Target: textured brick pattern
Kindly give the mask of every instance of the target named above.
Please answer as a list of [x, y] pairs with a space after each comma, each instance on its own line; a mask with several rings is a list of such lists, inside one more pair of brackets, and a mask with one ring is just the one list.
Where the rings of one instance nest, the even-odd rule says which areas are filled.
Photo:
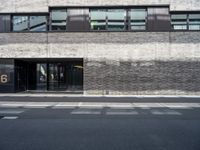
[[200, 61], [114, 61], [110, 62], [106, 60], [104, 61], [99, 61], [85, 60], [85, 90], [87, 94], [98, 94], [102, 95], [113, 94], [119, 94], [148, 95], [161, 95], [159, 94], [167, 95], [192, 94], [190, 95], [200, 94]]
[[165, 5], [170, 5], [170, 9], [173, 10], [199, 10], [200, 6], [200, 0], [1, 0], [0, 3], [0, 12], [48, 12], [48, 7], [57, 6], [97, 6], [116, 5]]
[[38, 34], [34, 34], [30, 33], [26, 34], [22, 33], [10, 33], [6, 34], [0, 34], [0, 58], [20, 58], [47, 57], [48, 51], [47, 38], [47, 34], [42, 33]]

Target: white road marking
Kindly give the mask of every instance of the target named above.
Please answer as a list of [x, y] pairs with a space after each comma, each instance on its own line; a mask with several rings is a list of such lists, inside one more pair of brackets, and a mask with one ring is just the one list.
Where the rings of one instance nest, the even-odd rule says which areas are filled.
[[85, 102], [87, 103], [80, 103], [78, 106], [81, 108], [99, 108], [99, 109], [104, 107], [105, 105], [101, 103], [89, 103]]
[[5, 110], [0, 110], [0, 114], [19, 114], [24, 112], [26, 110], [15, 110], [7, 109]]
[[18, 119], [18, 116], [6, 116], [1, 119], [4, 119], [10, 120], [14, 119]]
[[79, 108], [79, 109], [74, 110], [70, 113], [72, 114], [77, 115], [83, 114], [84, 115], [92, 115], [90, 114], [94, 115], [98, 115], [101, 114], [101, 109], [88, 109]]
[[133, 107], [132, 103], [106, 103], [104, 104], [106, 107], [113, 108], [124, 108], [128, 109], [129, 108], [133, 108]]
[[65, 103], [67, 102], [58, 102], [60, 103], [56, 103], [55, 106], [54, 104], [52, 108], [55, 109], [59, 109], [70, 108], [74, 108], [78, 106], [78, 103], [70, 102]]
[[138, 112], [131, 109], [110, 109], [106, 111], [106, 115], [138, 115]]
[[176, 111], [170, 110], [151, 110], [151, 113], [154, 115], [181, 115], [181, 113]]
[[0, 107], [11, 107], [9, 108], [13, 107], [12, 108], [22, 107], [24, 105], [18, 104], [8, 104], [10, 103], [6, 104], [7, 103], [3, 104], [0, 104]]

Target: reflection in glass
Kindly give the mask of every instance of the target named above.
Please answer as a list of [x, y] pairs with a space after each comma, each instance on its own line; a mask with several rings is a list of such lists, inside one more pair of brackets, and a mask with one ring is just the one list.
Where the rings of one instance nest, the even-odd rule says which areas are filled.
[[173, 29], [176, 30], [187, 30], [187, 14], [173, 14], [175, 15], [171, 15], [171, 24]]
[[92, 31], [93, 30], [106, 30], [106, 10], [104, 9], [93, 9], [91, 10], [90, 11], [91, 23], [90, 23]]
[[13, 31], [24, 31], [28, 30], [28, 16], [13, 16]]
[[200, 14], [189, 14], [189, 30], [200, 30]]
[[108, 26], [108, 30], [124, 30], [125, 28], [125, 21], [126, 11], [123, 9], [109, 9], [107, 10]]
[[45, 64], [37, 64], [37, 90], [46, 90], [47, 78], [47, 64], [43, 63]]
[[49, 64], [49, 90], [66, 90], [66, 85], [67, 87], [66, 82], [65, 67], [65, 65], [61, 63], [51, 63], [53, 64]]
[[53, 9], [51, 12], [51, 20], [52, 18], [51, 25], [51, 30], [55, 31], [62, 30], [66, 30], [67, 24], [67, 10], [65, 9]]
[[145, 30], [146, 28], [146, 19], [147, 13], [145, 9], [131, 9], [130, 14], [131, 22], [130, 20], [131, 30]]
[[47, 21], [46, 16], [30, 16], [30, 31], [47, 31], [47, 27], [46, 23]]

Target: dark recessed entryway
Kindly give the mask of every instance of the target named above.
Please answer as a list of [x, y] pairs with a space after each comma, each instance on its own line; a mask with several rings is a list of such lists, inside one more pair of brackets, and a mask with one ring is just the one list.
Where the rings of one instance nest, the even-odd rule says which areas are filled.
[[83, 59], [16, 59], [15, 62], [15, 87], [16, 91], [32, 91], [32, 92], [36, 91], [40, 92], [47, 91], [71, 92], [83, 91]]

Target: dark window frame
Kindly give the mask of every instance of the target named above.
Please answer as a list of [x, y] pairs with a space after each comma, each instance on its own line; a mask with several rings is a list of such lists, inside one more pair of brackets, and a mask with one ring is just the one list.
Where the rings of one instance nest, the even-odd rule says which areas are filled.
[[[23, 13], [0, 13], [0, 15], [5, 15], [10, 16], [10, 31], [1, 32], [1, 33], [16, 32], [57, 32], [150, 32], [152, 31], [148, 30], [148, 21], [146, 17], [146, 30], [130, 30], [130, 18], [129, 13], [130, 9], [137, 9], [145, 8], [147, 11], [147, 8], [160, 7], [158, 8], [169, 7], [169, 5], [141, 5], [139, 6], [135, 5], [131, 5], [129, 6], [61, 6], [49, 7], [49, 11], [47, 12], [41, 12], [39, 13], [35, 12], [31, 13], [27, 12]], [[64, 7], [65, 9], [72, 8], [88, 8], [90, 12], [91, 9], [126, 9], [125, 30], [102, 30], [91, 30], [91, 26], [90, 25], [90, 30], [84, 31], [68, 31], [66, 27], [66, 31], [51, 31], [50, 29], [51, 23], [51, 19], [50, 10], [53, 9], [59, 9], [59, 8], [63, 9]], [[47, 26], [47, 30], [45, 31], [13, 31], [13, 23], [12, 25], [13, 16], [46, 16], [47, 20], [46, 24]], [[170, 11], [169, 9], [170, 18], [172, 14], [178, 14], [187, 13], [187, 30], [173, 30], [172, 26], [171, 24], [171, 28], [167, 31], [162, 31], [165, 32], [179, 32], [183, 31], [196, 32], [198, 31], [199, 32], [200, 30], [189, 30], [189, 14], [200, 14], [200, 11]], [[89, 15], [89, 23], [91, 22], [91, 18]], [[147, 12], [147, 17], [148, 15], [148, 10]], [[171, 18], [170, 19], [171, 21]]]

